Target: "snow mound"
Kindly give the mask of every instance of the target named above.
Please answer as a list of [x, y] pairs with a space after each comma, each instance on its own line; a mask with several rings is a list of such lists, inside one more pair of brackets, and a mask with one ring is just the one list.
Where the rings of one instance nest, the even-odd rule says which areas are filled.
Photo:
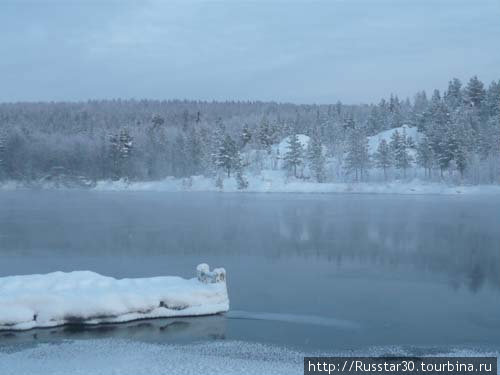
[[372, 155], [376, 152], [379, 144], [384, 138], [388, 144], [390, 142], [393, 134], [396, 130], [402, 135], [404, 130], [407, 136], [411, 137], [413, 141], [417, 144], [420, 138], [420, 133], [418, 132], [416, 127], [409, 127], [406, 125], [400, 126], [402, 127], [395, 128], [380, 132], [373, 136], [368, 137], [369, 151]]
[[70, 323], [91, 324], [123, 322], [148, 318], [209, 315], [229, 311], [229, 302], [225, 279], [225, 271], [222, 267], [210, 272], [208, 265], [202, 264], [197, 267], [197, 278], [189, 279], [173, 276], [130, 279], [117, 279], [100, 275], [91, 271], [57, 272], [35, 275], [12, 276], [0, 278], [0, 330], [22, 330], [40, 327], [51, 327]]

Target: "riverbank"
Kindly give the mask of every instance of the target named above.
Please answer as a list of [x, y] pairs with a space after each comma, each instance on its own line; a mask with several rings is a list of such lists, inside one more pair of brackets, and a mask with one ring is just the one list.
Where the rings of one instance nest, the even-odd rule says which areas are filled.
[[[313, 181], [286, 177], [273, 171], [256, 176], [250, 176], [246, 177], [248, 185], [245, 189], [239, 189], [237, 181], [234, 177], [222, 179], [222, 183], [217, 186], [213, 178], [201, 176], [194, 176], [187, 178], [180, 178], [168, 177], [162, 180], [154, 181], [127, 181], [123, 180], [113, 181], [99, 181], [87, 189], [99, 191], [150, 191], [173, 192], [227, 192], [272, 193], [350, 193], [383, 194], [433, 194], [446, 195], [469, 194], [500, 194], [500, 185], [459, 185], [451, 183], [430, 182], [417, 179], [404, 181], [378, 182], [362, 182], [358, 183], [334, 182], [318, 183]], [[17, 181], [9, 181], [0, 185], [0, 190], [35, 189], [69, 189], [63, 185], [57, 185], [49, 183], [27, 185]]]

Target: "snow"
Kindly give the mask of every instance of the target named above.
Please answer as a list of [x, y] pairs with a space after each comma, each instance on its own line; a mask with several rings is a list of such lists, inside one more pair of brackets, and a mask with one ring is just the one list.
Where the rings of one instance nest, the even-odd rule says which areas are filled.
[[[358, 193], [381, 194], [440, 194], [445, 195], [468, 194], [500, 194], [500, 185], [458, 185], [423, 181], [418, 179], [406, 181], [395, 181], [384, 183], [369, 182], [363, 183], [345, 183], [337, 182], [319, 183], [309, 180], [304, 180], [286, 176], [285, 172], [281, 170], [265, 170], [259, 175], [250, 175], [246, 176], [249, 183], [248, 188], [241, 192], [263, 193]], [[173, 192], [189, 191], [194, 192], [208, 191], [239, 192], [235, 178], [224, 178], [222, 189], [217, 188], [213, 179], [200, 176], [193, 176], [187, 184], [185, 179], [168, 178], [160, 181], [148, 182], [137, 182], [127, 183], [123, 181], [104, 181], [97, 184], [95, 190], [100, 191], [150, 191]]]
[[[289, 146], [290, 136], [288, 136], [283, 139], [279, 144], [275, 145], [274, 144], [272, 148], [275, 155], [278, 151], [281, 156], [285, 155], [288, 151], [289, 150]], [[304, 151], [307, 150], [310, 141], [310, 137], [306, 135], [302, 134], [297, 134], [297, 137]]]
[[[392, 135], [397, 131], [402, 135], [404, 130], [407, 136], [411, 137], [415, 144], [419, 142], [421, 135], [418, 131], [416, 127], [408, 127], [406, 124], [401, 127], [395, 128], [384, 131], [377, 134], [373, 136], [368, 137], [369, 153], [374, 154], [377, 150], [380, 141], [385, 140], [390, 143]], [[409, 153], [414, 157], [416, 153], [415, 150], [410, 150]]]
[[[500, 185], [457, 185], [449, 183], [429, 182], [417, 178], [403, 181], [399, 180], [388, 182], [369, 182], [359, 183], [337, 182], [316, 183], [312, 180], [297, 179], [286, 175], [286, 171], [280, 170], [265, 169], [258, 175], [248, 174], [244, 176], [249, 182], [248, 188], [244, 190], [239, 190], [237, 182], [234, 177], [223, 179], [223, 189], [216, 187], [214, 179], [202, 176], [193, 176], [189, 178], [180, 178], [168, 177], [162, 180], [138, 182], [128, 182], [123, 180], [115, 181], [99, 181], [91, 191], [145, 191], [168, 192], [224, 192], [271, 193], [355, 193], [378, 194], [436, 194], [445, 195], [468, 194], [500, 194]], [[11, 191], [23, 189], [22, 185], [11, 183], [0, 185], [0, 191]], [[52, 186], [47, 186], [46, 189], [52, 189]]]
[[209, 272], [208, 265], [204, 264], [197, 268], [198, 278], [188, 279], [172, 276], [131, 279], [117, 279], [100, 275], [91, 271], [57, 272], [46, 274], [0, 277], [0, 330], [22, 330], [40, 327], [50, 327], [75, 322], [87, 324], [114, 323], [149, 318], [209, 315], [228, 311], [229, 303], [225, 279], [225, 270], [221, 268]]
[[496, 349], [471, 348], [467, 347], [449, 348], [408, 348], [397, 346], [384, 346], [326, 353], [322, 352], [304, 352], [280, 346], [238, 341], [217, 341], [185, 345], [148, 343], [117, 339], [66, 341], [55, 344], [42, 343], [35, 346], [30, 345], [14, 351], [6, 351], [0, 348], [0, 374], [5, 375], [22, 375], [39, 374], [41, 368], [46, 375], [85, 374], [147, 375], [166, 374], [303, 374], [303, 356], [352, 356], [369, 357], [392, 356], [413, 356], [424, 357], [428, 356], [459, 357], [487, 356], [498, 357], [500, 352]]

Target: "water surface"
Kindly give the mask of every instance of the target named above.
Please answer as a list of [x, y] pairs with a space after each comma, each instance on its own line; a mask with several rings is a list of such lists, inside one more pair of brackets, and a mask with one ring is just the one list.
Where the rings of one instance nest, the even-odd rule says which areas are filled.
[[227, 268], [231, 310], [227, 315], [189, 319], [165, 319], [91, 328], [66, 327], [0, 335], [0, 344], [3, 348], [21, 343], [58, 342], [69, 338], [80, 339], [111, 337], [159, 343], [234, 340], [284, 345], [301, 350], [337, 351], [378, 346], [421, 347], [447, 350], [454, 347], [500, 348], [500, 200], [495, 196], [433, 196], [185, 193], [136, 192], [17, 191], [0, 193], [0, 276], [86, 269], [116, 277], [143, 277], [161, 275], [194, 276], [195, 265], [202, 262]]

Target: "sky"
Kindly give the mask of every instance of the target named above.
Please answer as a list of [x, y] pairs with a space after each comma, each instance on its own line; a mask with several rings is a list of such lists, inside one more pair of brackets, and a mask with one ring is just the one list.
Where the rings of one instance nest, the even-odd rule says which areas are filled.
[[87, 0], [0, 0], [0, 102], [33, 101], [75, 101], [93, 99], [127, 98], [217, 100], [256, 100], [301, 103], [334, 103], [339, 100], [349, 104], [377, 102], [393, 93], [402, 98], [411, 97], [419, 90], [445, 89], [450, 78], [457, 77], [465, 81], [475, 74], [486, 83], [500, 79], [500, 0], [330, 0], [326, 1], [260, 0], [249, 1]]

